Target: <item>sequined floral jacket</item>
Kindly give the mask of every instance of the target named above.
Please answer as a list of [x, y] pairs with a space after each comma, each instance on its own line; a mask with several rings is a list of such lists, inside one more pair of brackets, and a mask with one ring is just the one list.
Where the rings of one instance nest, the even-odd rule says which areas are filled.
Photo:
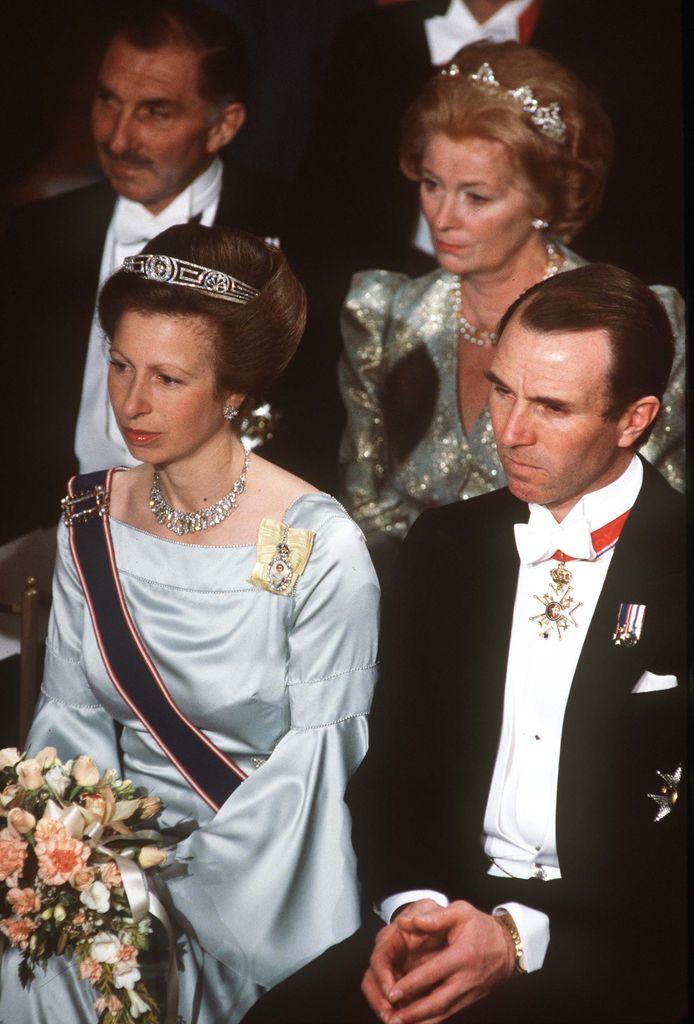
[[[372, 550], [388, 536], [401, 541], [418, 515], [426, 508], [464, 499], [504, 486], [505, 478], [497, 455], [488, 408], [484, 410], [468, 437], [465, 433], [458, 410], [456, 314], [452, 275], [442, 269], [414, 279], [378, 269], [355, 274], [342, 314], [344, 349], [339, 366], [339, 384], [348, 415], [340, 452], [342, 491], [349, 511], [364, 530]], [[675, 362], [659, 419], [642, 453], [680, 491], [684, 486], [684, 302], [676, 289], [657, 285], [652, 287], [667, 309], [676, 337]], [[574, 269], [586, 262], [566, 248], [564, 270]]]

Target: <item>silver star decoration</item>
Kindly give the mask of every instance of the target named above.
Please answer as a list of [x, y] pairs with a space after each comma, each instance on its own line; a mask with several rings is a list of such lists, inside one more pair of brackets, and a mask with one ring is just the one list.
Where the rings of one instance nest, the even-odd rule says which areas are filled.
[[680, 783], [682, 775], [682, 767], [680, 764], [672, 774], [657, 770], [657, 774], [662, 779], [664, 784], [661, 788], [660, 793], [648, 793], [647, 796], [655, 801], [659, 805], [653, 822], [658, 822], [669, 814], [677, 801], [678, 797], [678, 787]]
[[582, 602], [574, 603], [570, 585], [562, 591], [560, 587], [552, 587], [554, 594], [545, 593], [542, 597], [533, 595], [543, 608], [537, 615], [530, 617], [530, 621], [537, 621], [540, 627], [540, 636], [545, 639], [549, 638], [552, 624], [556, 627], [558, 638], [562, 640], [562, 632], [567, 630], [571, 626], [579, 626], [572, 615], [578, 608], [582, 606]]

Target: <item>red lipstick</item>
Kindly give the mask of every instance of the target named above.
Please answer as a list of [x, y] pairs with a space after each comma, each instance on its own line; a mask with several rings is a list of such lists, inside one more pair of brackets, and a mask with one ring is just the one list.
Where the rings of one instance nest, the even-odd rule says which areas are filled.
[[146, 445], [156, 440], [160, 436], [160, 432], [149, 432], [125, 427], [122, 428], [124, 437], [127, 442], [133, 445]]

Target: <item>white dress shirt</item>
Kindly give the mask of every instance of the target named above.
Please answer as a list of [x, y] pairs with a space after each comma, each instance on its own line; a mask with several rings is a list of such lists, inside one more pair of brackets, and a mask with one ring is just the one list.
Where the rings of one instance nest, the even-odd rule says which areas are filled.
[[[203, 225], [210, 226], [214, 222], [222, 187], [222, 161], [216, 156], [210, 166], [157, 215], [151, 214], [143, 205], [121, 197], [117, 199], [105, 240], [99, 274], [99, 288], [121, 265], [125, 256], [137, 254], [155, 235], [176, 224], [185, 223], [197, 216]], [[109, 400], [107, 388], [108, 355], [106, 339], [100, 327], [95, 309], [89, 339], [75, 439], [75, 451], [81, 474], [117, 465], [132, 466], [138, 464], [130, 454], [119, 430]]]
[[[490, 42], [519, 41], [519, 17], [533, 0], [511, 0], [503, 5], [495, 14], [483, 23], [479, 23], [462, 0], [452, 0], [445, 14], [424, 20], [424, 27], [432, 65], [436, 67], [448, 63], [461, 47], [484, 39]], [[425, 253], [434, 254], [429, 228], [424, 217], [420, 211], [413, 241], [414, 246]]]
[[472, 14], [463, 0], [452, 0], [446, 13], [425, 20], [424, 27], [432, 64], [438, 66], [446, 64], [461, 47], [482, 39], [495, 43], [509, 40], [519, 41], [518, 18], [533, 0], [509, 0], [493, 15], [483, 23], [478, 22]]
[[[561, 736], [565, 710], [578, 659], [613, 556], [615, 544], [596, 557], [589, 535], [632, 508], [641, 487], [644, 469], [635, 455], [624, 473], [612, 483], [583, 497], [559, 524], [546, 507], [530, 504], [529, 524], [515, 527], [521, 555], [508, 656], [501, 734], [484, 820], [483, 846], [490, 861], [489, 875], [523, 879], [536, 878], [547, 883], [561, 877], [556, 841], [556, 805]], [[569, 583], [577, 606], [572, 614], [576, 624], [563, 631], [561, 641], [553, 625], [546, 640], [538, 622], [531, 619], [543, 610], [539, 599], [549, 590], [549, 570], [558, 564], [550, 555], [558, 549], [580, 557], [566, 564], [573, 577]], [[541, 968], [549, 942], [549, 920], [546, 914], [518, 903], [506, 903], [493, 910], [507, 909], [514, 919], [521, 938], [528, 971]], [[447, 906], [447, 897], [427, 889], [390, 896], [378, 909], [387, 921], [399, 905], [421, 898], [431, 898]]]

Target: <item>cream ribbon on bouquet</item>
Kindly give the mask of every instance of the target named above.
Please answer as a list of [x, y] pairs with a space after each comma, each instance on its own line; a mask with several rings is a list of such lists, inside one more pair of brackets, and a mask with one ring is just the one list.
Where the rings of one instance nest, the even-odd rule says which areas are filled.
[[[165, 932], [168, 945], [168, 961], [166, 985], [166, 1010], [162, 1024], [176, 1024], [178, 1007], [178, 976], [175, 959], [175, 937], [172, 924], [165, 907], [157, 895], [149, 889], [145, 874], [135, 860], [137, 845], [154, 842], [160, 845], [173, 845], [172, 841], [155, 830], [140, 830], [112, 837], [100, 843], [105, 827], [100, 821], [88, 822], [82, 809], [76, 803], [61, 807], [55, 800], [48, 798], [42, 819], [61, 821], [72, 838], [88, 842], [95, 852], [112, 860], [119, 870], [134, 922], [138, 924], [149, 914], [160, 922]], [[117, 851], [109, 848], [114, 842], [122, 842], [125, 837], [131, 845]], [[126, 817], [130, 812], [130, 807], [123, 808]], [[139, 801], [123, 801], [129, 805]]]

